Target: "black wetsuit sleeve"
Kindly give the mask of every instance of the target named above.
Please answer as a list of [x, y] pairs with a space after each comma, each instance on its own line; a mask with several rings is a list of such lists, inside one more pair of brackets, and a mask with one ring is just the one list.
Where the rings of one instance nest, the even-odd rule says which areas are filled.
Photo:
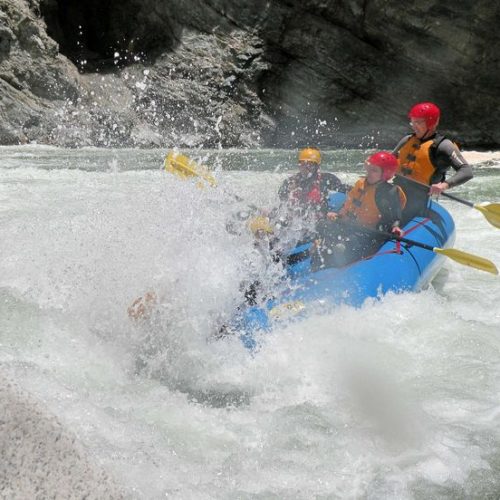
[[398, 187], [386, 182], [382, 182], [377, 188], [375, 199], [376, 204], [381, 214], [381, 219], [379, 225], [379, 229], [386, 231], [390, 229], [401, 221], [402, 213], [401, 199], [400, 199]]
[[392, 153], [394, 156], [399, 157], [399, 152], [401, 148], [412, 136], [410, 133], [409, 135], [407, 135], [401, 139], [393, 150]]
[[[431, 160], [436, 168], [436, 172], [431, 180], [432, 183], [442, 182], [446, 180], [450, 187], [454, 187], [462, 184], [473, 178], [473, 173], [472, 168], [467, 162], [456, 145], [450, 139], [443, 139], [431, 155]], [[447, 180], [446, 178], [446, 172], [450, 166], [457, 172]]]
[[291, 185], [292, 179], [292, 177], [289, 177], [282, 183], [278, 191], [278, 196], [281, 202], [282, 201], [287, 201], [290, 194]]

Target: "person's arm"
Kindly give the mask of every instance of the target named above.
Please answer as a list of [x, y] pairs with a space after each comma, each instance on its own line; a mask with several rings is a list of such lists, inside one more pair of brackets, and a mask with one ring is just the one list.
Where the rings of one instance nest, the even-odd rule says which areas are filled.
[[456, 145], [450, 139], [444, 139], [438, 146], [436, 153], [436, 166], [439, 173], [444, 177], [445, 172], [450, 166], [455, 170], [455, 174], [445, 181], [441, 181], [448, 185], [446, 189], [458, 186], [468, 181], [473, 178], [473, 173], [472, 168], [465, 159]]
[[379, 229], [386, 231], [398, 227], [402, 216], [402, 205], [398, 187], [387, 183], [382, 183], [378, 188], [375, 195], [375, 201], [381, 214], [381, 219], [378, 225]]
[[[458, 148], [453, 142], [448, 139], [444, 139], [439, 144], [437, 148], [431, 157], [432, 161], [436, 168], [436, 172], [432, 178], [429, 193], [431, 195], [438, 195], [448, 189], [462, 184], [473, 178], [472, 168], [463, 157]], [[446, 178], [446, 172], [450, 166], [457, 172], [447, 180]]]
[[399, 152], [402, 146], [409, 140], [412, 135], [413, 134], [408, 134], [401, 139], [393, 150], [392, 153], [394, 156], [399, 157]]
[[[352, 206], [353, 200], [354, 188], [356, 185], [354, 187], [350, 189], [347, 193], [345, 202], [344, 204], [338, 212], [339, 213], [331, 212], [332, 216], [328, 218], [330, 218], [333, 220], [338, 217], [342, 218], [346, 216], [347, 216], [348, 211], [348, 207]], [[331, 214], [327, 214], [328, 217]]]
[[292, 177], [288, 177], [290, 178], [285, 179], [281, 185], [278, 191], [278, 196], [281, 202], [286, 201], [287, 201], [290, 193], [290, 186]]
[[323, 215], [325, 215], [330, 212], [329, 197], [332, 192], [336, 192], [345, 193], [350, 190], [350, 187], [342, 183], [340, 179], [334, 174], [329, 172], [327, 173], [321, 173], [321, 201], [322, 199], [320, 210]]

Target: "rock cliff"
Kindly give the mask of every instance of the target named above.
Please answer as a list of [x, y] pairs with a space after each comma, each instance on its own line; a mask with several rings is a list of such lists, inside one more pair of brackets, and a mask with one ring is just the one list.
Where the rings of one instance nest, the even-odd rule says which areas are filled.
[[0, 143], [39, 142], [62, 145], [219, 147], [292, 147], [303, 144], [317, 144], [321, 146], [392, 146], [406, 129], [406, 112], [415, 101], [433, 100], [443, 108], [442, 129], [456, 137], [467, 147], [500, 147], [500, 133], [498, 109], [500, 90], [497, 24], [500, 20], [500, 4], [483, 0], [427, 0], [409, 5], [393, 0], [161, 0], [0, 0]]

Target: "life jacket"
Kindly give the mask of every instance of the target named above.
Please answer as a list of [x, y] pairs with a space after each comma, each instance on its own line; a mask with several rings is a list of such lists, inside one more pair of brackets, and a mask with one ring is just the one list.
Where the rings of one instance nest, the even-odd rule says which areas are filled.
[[296, 204], [304, 203], [312, 205], [320, 205], [322, 201], [321, 192], [321, 175], [322, 174], [318, 173], [309, 190], [310, 191], [305, 192], [304, 187], [298, 186], [290, 192], [289, 200], [293, 203], [298, 203]]
[[399, 168], [396, 174], [427, 185], [431, 184], [433, 177], [436, 172], [436, 166], [432, 163], [431, 152], [432, 149], [436, 149], [445, 137], [439, 134], [432, 138], [422, 141], [413, 134], [404, 145], [399, 149]]
[[[348, 194], [344, 205], [339, 215], [347, 217], [355, 221], [362, 226], [375, 228], [382, 218], [382, 215], [376, 203], [376, 194], [378, 189], [383, 185], [392, 186], [385, 182], [379, 182], [375, 184], [369, 184], [365, 178], [361, 178], [355, 184]], [[404, 207], [406, 203], [406, 197], [401, 188], [397, 187], [401, 206]]]

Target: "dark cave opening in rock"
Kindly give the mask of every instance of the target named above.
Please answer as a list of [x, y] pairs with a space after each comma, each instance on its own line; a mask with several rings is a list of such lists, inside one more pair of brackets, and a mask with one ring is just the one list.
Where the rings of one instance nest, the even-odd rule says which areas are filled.
[[47, 25], [48, 34], [59, 44], [60, 52], [72, 60], [81, 72], [107, 71], [139, 61], [150, 61], [163, 51], [171, 49], [178, 37], [168, 13], [148, 10], [146, 5], [132, 0], [110, 0], [106, 2], [99, 0], [41, 0], [40, 11]]

